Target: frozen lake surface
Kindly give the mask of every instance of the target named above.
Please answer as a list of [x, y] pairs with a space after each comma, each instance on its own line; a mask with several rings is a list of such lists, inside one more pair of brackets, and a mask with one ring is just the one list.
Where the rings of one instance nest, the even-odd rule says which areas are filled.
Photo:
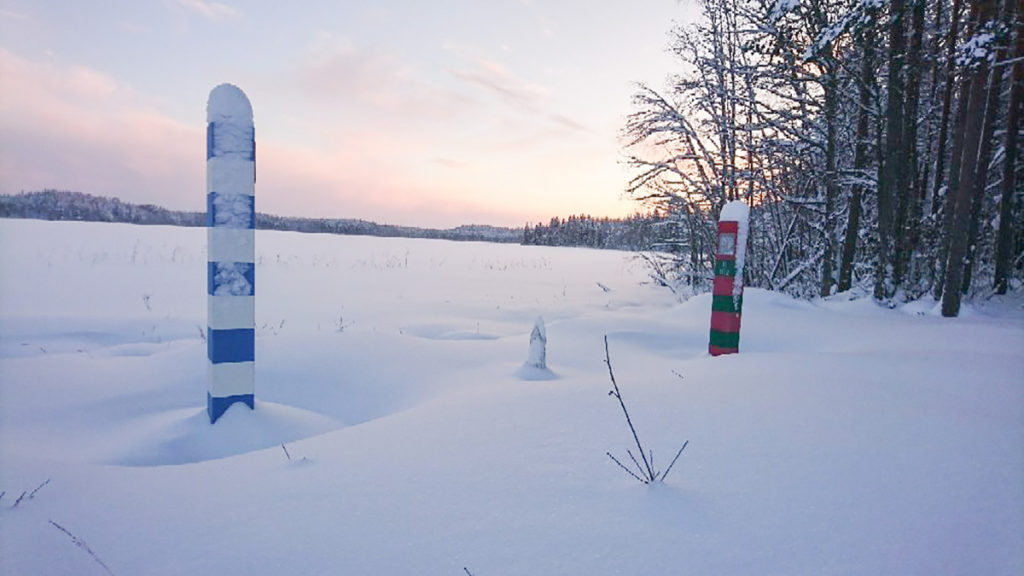
[[[206, 416], [206, 230], [109, 224], [0, 220], [0, 492], [0, 574], [410, 574], [439, 575], [643, 574], [966, 574], [1024, 574], [1024, 311], [1019, 298], [967, 306], [959, 319], [942, 319], [930, 302], [886, 310], [865, 299], [806, 302], [759, 290], [746, 290], [740, 355], [708, 357], [709, 294], [678, 303], [667, 290], [648, 284], [645, 270], [629, 253], [577, 249], [257, 231], [256, 411], [236, 405], [212, 428]], [[603, 364], [605, 334], [620, 388], [641, 439], [663, 468], [685, 439], [690, 444], [663, 485], [642, 486], [608, 459], [634, 446]], [[534, 380], [523, 367], [536, 317], [545, 318], [549, 378]]]

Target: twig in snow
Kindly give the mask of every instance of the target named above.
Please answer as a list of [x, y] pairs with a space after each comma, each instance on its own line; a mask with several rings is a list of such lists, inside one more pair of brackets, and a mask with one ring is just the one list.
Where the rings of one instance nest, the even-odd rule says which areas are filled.
[[631, 476], [637, 480], [642, 483], [647, 483], [647, 482], [623, 464], [614, 456], [610, 452], [606, 452], [606, 455], [621, 468], [625, 471]]
[[[605, 361], [608, 368], [610, 379], [613, 385], [613, 390], [608, 393], [615, 397], [619, 402], [638, 449], [643, 459], [646, 470], [645, 478], [654, 481], [654, 475], [648, 462], [640, 441], [625, 404], [622, 398], [619, 388], [615, 379], [611, 363], [607, 335], [604, 335], [604, 342], [606, 356]], [[636, 461], [630, 452], [630, 457]]]
[[669, 466], [665, 471], [662, 477], [663, 480], [668, 475], [681, 454], [688, 444], [688, 440], [684, 442], [684, 443], [673, 459]]
[[21, 502], [25, 497], [27, 495], [27, 491], [23, 491], [20, 496], [16, 499], [14, 503], [11, 507], [11, 509], [17, 508]]
[[[636, 467], [641, 476], [645, 476], [645, 470], [641, 466], [638, 461], [635, 457], [630, 449], [627, 449], [627, 454], [630, 458]], [[647, 464], [646, 458], [644, 463]]]
[[29, 499], [33, 499], [36, 493], [42, 488], [50, 483], [50, 479], [49, 478], [43, 482], [33, 490], [29, 493], [28, 497]]
[[465, 573], [469, 576], [473, 576], [473, 574], [469, 571], [467, 567], [462, 568], [464, 569]]
[[[604, 338], [605, 359], [613, 389], [608, 394], [618, 400], [640, 455], [639, 461], [635, 456], [631, 449], [627, 449], [627, 454], [635, 467], [635, 471], [624, 464], [609, 452], [605, 452], [607, 456], [622, 469], [635, 479], [644, 484], [650, 484], [657, 481], [663, 481], [672, 469], [688, 443], [686, 440], [664, 472], [659, 471], [655, 468], [653, 450], [644, 450], [615, 378], [610, 359], [607, 334]], [[680, 378], [683, 376], [673, 370], [674, 374]]]
[[92, 557], [110, 576], [114, 576], [113, 572], [109, 568], [91, 549], [84, 540], [82, 540], [63, 527], [52, 520], [48, 522], [71, 539], [75, 546], [81, 549]]
[[291, 457], [289, 452], [284, 444], [282, 444], [281, 447], [285, 454], [288, 460], [291, 461]]

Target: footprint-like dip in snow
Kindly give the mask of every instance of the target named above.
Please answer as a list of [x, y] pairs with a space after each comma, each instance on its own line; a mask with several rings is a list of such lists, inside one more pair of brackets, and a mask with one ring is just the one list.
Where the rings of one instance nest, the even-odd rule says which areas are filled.
[[425, 324], [407, 327], [403, 331], [417, 337], [433, 340], [497, 340], [499, 335], [483, 332], [478, 329], [472, 330], [463, 329], [455, 326], [439, 324]]

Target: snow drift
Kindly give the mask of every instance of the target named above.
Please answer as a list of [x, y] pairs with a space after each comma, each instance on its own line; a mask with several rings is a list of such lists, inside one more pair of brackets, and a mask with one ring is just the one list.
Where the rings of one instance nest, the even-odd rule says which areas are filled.
[[[0, 492], [0, 573], [106, 573], [69, 534], [117, 574], [461, 574], [465, 566], [475, 574], [1021, 574], [1024, 570], [1024, 317], [1019, 299], [972, 306], [960, 319], [942, 319], [928, 302], [885, 311], [868, 300], [803, 302], [758, 290], [745, 291], [742, 353], [713, 359], [706, 354], [710, 296], [676, 302], [668, 292], [644, 283], [646, 272], [628, 254], [587, 250], [259, 232], [258, 254], [256, 411], [232, 409], [214, 428], [201, 421], [205, 397], [205, 236], [201, 229], [0, 220]], [[604, 452], [624, 452], [632, 443], [608, 384], [601, 339], [608, 335], [616, 376], [644, 442], [667, 459], [683, 439], [691, 441], [666, 484], [644, 488], [617, 469]], [[527, 382], [517, 376], [536, 317], [546, 318], [547, 361], [559, 378]]]

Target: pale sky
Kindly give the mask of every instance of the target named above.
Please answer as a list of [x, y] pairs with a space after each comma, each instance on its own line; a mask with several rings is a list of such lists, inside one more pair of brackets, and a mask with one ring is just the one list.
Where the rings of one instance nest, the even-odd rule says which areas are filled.
[[472, 223], [516, 226], [580, 213], [615, 217], [635, 211], [638, 206], [621, 196], [630, 172], [623, 166], [621, 132], [637, 80], [661, 87], [675, 66], [666, 48], [672, 23], [691, 21], [694, 7], [684, 0], [389, 0], [358, 2], [341, 0], [0, 0], [0, 194], [56, 187], [197, 212], [205, 209], [205, 106], [210, 90], [226, 81], [244, 89], [254, 108], [257, 144], [256, 204], [258, 211], [291, 216], [358, 218], [397, 224], [444, 227]]

